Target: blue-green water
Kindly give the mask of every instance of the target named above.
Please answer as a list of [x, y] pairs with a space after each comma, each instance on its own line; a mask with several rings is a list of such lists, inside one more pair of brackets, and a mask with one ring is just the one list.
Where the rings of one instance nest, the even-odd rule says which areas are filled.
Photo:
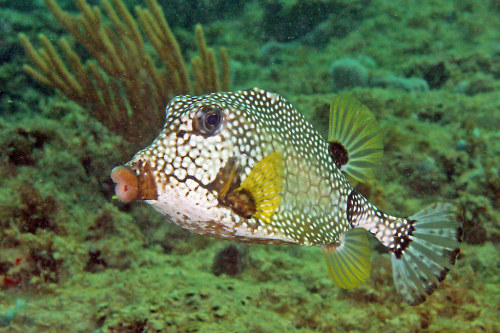
[[[137, 26], [143, 47], [134, 49], [127, 41], [137, 39], [118, 2], [110, 1], [109, 7], [95, 0], [87, 3], [101, 8], [101, 29], [95, 20], [88, 31], [80, 25], [76, 38], [55, 18], [44, 1], [0, 1], [0, 332], [500, 332], [498, 247], [500, 211], [500, 30], [498, 1], [287, 1], [283, 0], [223, 1], [171, 1], [159, 4], [177, 40], [186, 65], [189, 92], [167, 84], [159, 91], [144, 56], [148, 54], [161, 81], [178, 75], [165, 70], [166, 56], [158, 52], [135, 6], [146, 9], [147, 2], [123, 0]], [[161, 129], [164, 107], [176, 93], [196, 92], [196, 77], [190, 61], [198, 55], [195, 24], [202, 23], [207, 44], [213, 48], [219, 74], [223, 68], [219, 49], [226, 47], [229, 59], [231, 91], [256, 86], [284, 95], [326, 136], [330, 101], [339, 92], [350, 92], [373, 111], [384, 133], [384, 156], [374, 179], [355, 188], [386, 212], [406, 216], [435, 201], [454, 201], [463, 209], [464, 241], [460, 258], [443, 284], [424, 303], [414, 308], [404, 304], [394, 289], [389, 256], [373, 249], [371, 279], [357, 289], [341, 290], [331, 285], [321, 252], [317, 248], [243, 244], [199, 236], [173, 226], [144, 203], [123, 204], [114, 199], [114, 185], [109, 177], [112, 167], [129, 160], [138, 148], [146, 147]], [[119, 35], [119, 27], [110, 21], [110, 8], [114, 8], [127, 33], [110, 41], [118, 51], [115, 59], [104, 45], [101, 52], [93, 50], [84, 42], [101, 37], [106, 26]], [[40, 35], [46, 35], [75, 81], [55, 82], [52, 78], [66, 75]], [[88, 76], [82, 75], [61, 43], [62, 36], [81, 61]], [[83, 11], [75, 2], [58, 0], [61, 9], [76, 16]], [[29, 40], [35, 49], [46, 48], [38, 54], [42, 62], [28, 56], [21, 40]], [[106, 72], [106, 59], [127, 64], [118, 74]], [[125, 104], [107, 108], [106, 91]], [[50, 78], [47, 82], [22, 67], [26, 64]], [[142, 119], [123, 117], [127, 111], [142, 115]], [[95, 73], [103, 73], [105, 85], [101, 87]], [[115, 91], [111, 82], [119, 82]]]

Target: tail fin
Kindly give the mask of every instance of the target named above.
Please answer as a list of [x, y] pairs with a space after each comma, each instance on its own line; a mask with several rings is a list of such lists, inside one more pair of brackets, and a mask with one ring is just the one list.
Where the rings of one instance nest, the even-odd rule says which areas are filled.
[[459, 252], [459, 247], [461, 240], [462, 230], [457, 218], [458, 211], [456, 205], [448, 203], [436, 203], [405, 219], [411, 226], [403, 242], [401, 242], [401, 234], [398, 242], [401, 246], [390, 249], [392, 253], [393, 275], [397, 290], [410, 305], [417, 305], [425, 301], [427, 295], [431, 294], [444, 279], [454, 263]]

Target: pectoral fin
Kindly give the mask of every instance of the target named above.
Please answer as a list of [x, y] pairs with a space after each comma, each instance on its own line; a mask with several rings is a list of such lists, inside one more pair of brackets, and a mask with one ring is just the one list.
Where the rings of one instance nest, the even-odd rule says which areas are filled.
[[259, 220], [265, 223], [269, 223], [272, 216], [280, 206], [284, 179], [283, 172], [283, 158], [280, 153], [276, 152], [266, 157], [256, 164], [250, 173], [236, 190], [227, 194], [225, 199], [236, 213], [246, 218], [255, 217]]

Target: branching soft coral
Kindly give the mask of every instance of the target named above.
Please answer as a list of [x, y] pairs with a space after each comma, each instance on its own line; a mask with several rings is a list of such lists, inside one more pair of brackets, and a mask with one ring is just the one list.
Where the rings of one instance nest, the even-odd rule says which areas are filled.
[[[55, 17], [65, 28], [88, 52], [93, 57], [84, 64], [81, 59], [66, 38], [61, 38], [59, 44], [62, 54], [58, 52], [56, 47], [44, 33], [39, 36], [42, 47], [37, 50], [24, 34], [19, 35], [20, 41], [34, 65], [25, 65], [24, 69], [31, 76], [43, 84], [54, 88], [79, 104], [111, 130], [131, 142], [138, 143], [148, 141], [157, 134], [164, 121], [164, 108], [171, 98], [180, 94], [194, 93], [198, 94], [229, 89], [229, 64], [226, 49], [220, 49], [221, 68], [219, 72], [214, 52], [207, 47], [201, 26], [196, 27], [197, 44], [200, 56], [194, 58], [192, 62], [194, 80], [190, 83], [189, 74], [178, 44], [156, 0], [147, 0], [147, 9], [135, 7], [136, 19], [121, 0], [102, 0], [103, 13], [99, 7], [87, 5], [86, 0], [75, 0], [80, 12], [76, 17], [62, 10], [54, 0], [44, 0], [49, 9]], [[145, 37], [153, 46], [156, 56], [146, 52]], [[161, 65], [154, 61], [160, 59]]]

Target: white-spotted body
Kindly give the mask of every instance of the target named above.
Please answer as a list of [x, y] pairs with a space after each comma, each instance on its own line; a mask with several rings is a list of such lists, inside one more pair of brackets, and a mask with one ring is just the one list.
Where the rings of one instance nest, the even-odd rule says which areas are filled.
[[[146, 201], [177, 225], [192, 231], [212, 236], [267, 243], [294, 243], [304, 245], [320, 245], [335, 242], [340, 234], [350, 228], [343, 217], [346, 210], [347, 196], [352, 189], [342, 173], [338, 171], [328, 155], [328, 145], [313, 128], [293, 106], [278, 95], [261, 90], [255, 89], [234, 93], [218, 93], [200, 97], [180, 96], [171, 101], [167, 109], [168, 117], [163, 131], [150, 147], [136, 154], [132, 162], [140, 160], [149, 162], [158, 185], [158, 199]], [[245, 178], [256, 164], [266, 156], [277, 151], [283, 154], [286, 167], [282, 203], [268, 224], [261, 223], [255, 218], [245, 219], [218, 202], [216, 190], [210, 191], [206, 189], [231, 156], [237, 158], [242, 168], [241, 179]], [[193, 133], [193, 119], [200, 108], [206, 105], [218, 105], [223, 111], [224, 122], [218, 135], [206, 137]]]

